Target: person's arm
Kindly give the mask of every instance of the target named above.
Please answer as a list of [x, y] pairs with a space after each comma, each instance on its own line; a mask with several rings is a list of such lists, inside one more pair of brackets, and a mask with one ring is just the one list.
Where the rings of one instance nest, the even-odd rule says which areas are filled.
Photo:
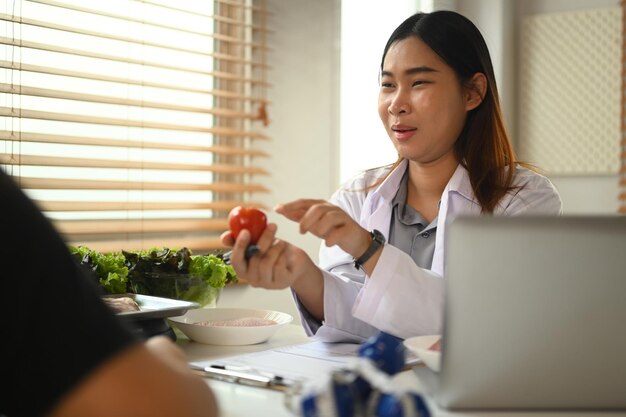
[[319, 319], [323, 319], [323, 295], [324, 291], [322, 273], [309, 256], [301, 249], [285, 241], [276, 238], [277, 226], [273, 223], [269, 223], [256, 244], [258, 252], [248, 260], [245, 259], [245, 252], [250, 243], [250, 232], [244, 228], [234, 240], [231, 231], [224, 232], [221, 236], [222, 244], [233, 247], [230, 262], [236, 272], [239, 279], [254, 287], [259, 287], [269, 289], [282, 289], [290, 287], [296, 292], [310, 313]]
[[[341, 207], [325, 200], [307, 199], [301, 199], [276, 206], [276, 212], [297, 223], [301, 233], [310, 233], [322, 239], [326, 247], [336, 246], [355, 259], [360, 257], [368, 248], [372, 242], [372, 235], [366, 230]], [[324, 282], [322, 272], [316, 267], [317, 273], [307, 273], [307, 277], [313, 277], [315, 279], [295, 280], [291, 286], [300, 301], [314, 317], [320, 320], [324, 319]], [[382, 250], [381, 246], [361, 267], [369, 276], [376, 266]]]
[[187, 366], [184, 354], [168, 339], [162, 336], [144, 342], [131, 345], [100, 365], [81, 382], [67, 393], [52, 410], [48, 417], [96, 417], [100, 416], [133, 417], [147, 416], [156, 417], [186, 416], [191, 417], [212, 417], [217, 415], [217, 404], [210, 388], [202, 378], [191, 373]]
[[299, 300], [309, 313], [319, 321], [324, 321], [324, 283], [322, 271], [317, 267], [311, 268], [310, 272], [304, 277], [293, 283], [291, 287], [297, 296]]
[[352, 311], [354, 317], [395, 336], [405, 338], [421, 335], [441, 334], [443, 322], [443, 309], [445, 297], [445, 282], [442, 276], [428, 270], [419, 267], [408, 254], [391, 245], [385, 245], [378, 261], [378, 265], [357, 298]]

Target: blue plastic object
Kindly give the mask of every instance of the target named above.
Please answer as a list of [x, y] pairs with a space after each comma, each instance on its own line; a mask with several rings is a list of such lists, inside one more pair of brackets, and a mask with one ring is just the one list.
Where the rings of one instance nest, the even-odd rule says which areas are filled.
[[300, 403], [301, 409], [301, 413], [302, 417], [318, 417], [319, 413], [318, 412], [316, 399], [319, 394], [308, 394], [301, 399]]
[[371, 338], [362, 344], [359, 349], [359, 356], [370, 359], [379, 369], [390, 375], [394, 375], [403, 369], [405, 364], [405, 357], [406, 349], [401, 339], [385, 332], [380, 332], [379, 334]]
[[[359, 417], [363, 416], [365, 405], [372, 391], [372, 388], [368, 381], [349, 370], [338, 370], [333, 373], [328, 385], [322, 391], [309, 394], [303, 397], [300, 403], [302, 417], [328, 417], [328, 413], [332, 413], [332, 416], [341, 417]], [[320, 404], [332, 404], [333, 411], [320, 408]], [[330, 396], [331, 401], [320, 401], [321, 397], [332, 395]]]
[[355, 414], [355, 408], [360, 401], [356, 392], [351, 386], [351, 383], [348, 383], [334, 379], [332, 386], [335, 401], [336, 413], [337, 417], [353, 417]]
[[[342, 369], [335, 371], [331, 374], [327, 384], [316, 392], [303, 396], [300, 402], [300, 412], [303, 417], [366, 417], [403, 417], [407, 416], [430, 417], [430, 413], [425, 402], [419, 394], [411, 392], [397, 395], [382, 392], [372, 386], [366, 375], [351, 369]], [[362, 344], [358, 350], [359, 357], [370, 360], [379, 371], [392, 376], [404, 369], [406, 349], [401, 339], [385, 332], [381, 332]]]
[[[408, 399], [410, 401], [403, 402], [403, 399], [393, 395], [382, 393], [379, 398], [375, 408], [375, 417], [403, 417], [413, 415], [420, 417], [430, 417], [430, 413], [423, 399], [419, 394], [411, 393], [407, 393]], [[405, 409], [406, 404], [413, 408], [413, 412]]]

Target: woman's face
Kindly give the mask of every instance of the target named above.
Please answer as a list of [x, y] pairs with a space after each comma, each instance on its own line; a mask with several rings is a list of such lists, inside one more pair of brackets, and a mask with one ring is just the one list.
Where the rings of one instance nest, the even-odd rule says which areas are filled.
[[413, 36], [396, 42], [388, 50], [384, 61], [381, 75], [378, 108], [381, 119], [400, 157], [425, 165], [435, 164], [439, 161], [454, 158], [454, 144], [463, 129], [468, 109], [468, 96], [453, 70], [432, 50], [419, 38]]

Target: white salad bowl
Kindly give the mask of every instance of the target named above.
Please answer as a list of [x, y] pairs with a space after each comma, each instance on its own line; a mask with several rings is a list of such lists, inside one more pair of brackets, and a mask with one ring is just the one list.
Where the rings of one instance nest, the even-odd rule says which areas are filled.
[[[271, 337], [282, 327], [290, 323], [294, 318], [290, 315], [279, 311], [252, 309], [230, 308], [212, 308], [208, 309], [189, 310], [185, 315], [169, 318], [170, 322], [179, 329], [190, 339], [196, 342], [215, 345], [250, 345], [265, 342]], [[260, 323], [271, 319], [272, 323]]]

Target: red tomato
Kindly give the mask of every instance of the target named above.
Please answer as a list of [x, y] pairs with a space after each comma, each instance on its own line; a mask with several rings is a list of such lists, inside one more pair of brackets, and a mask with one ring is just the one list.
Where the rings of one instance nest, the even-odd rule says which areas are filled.
[[237, 206], [231, 210], [228, 217], [230, 230], [235, 240], [241, 230], [246, 229], [251, 233], [251, 244], [256, 244], [259, 238], [265, 229], [267, 222], [266, 215], [259, 209], [248, 207]]

